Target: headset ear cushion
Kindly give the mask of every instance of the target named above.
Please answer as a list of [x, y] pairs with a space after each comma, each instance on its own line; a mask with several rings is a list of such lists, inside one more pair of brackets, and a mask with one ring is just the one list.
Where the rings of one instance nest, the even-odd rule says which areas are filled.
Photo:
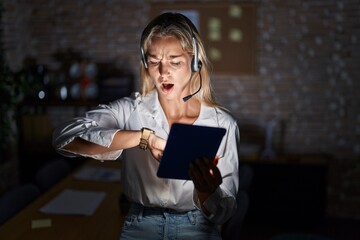
[[203, 63], [199, 60], [197, 64], [196, 65], [195, 61], [193, 57], [191, 64], [191, 68], [192, 72], [196, 72], [201, 70], [202, 64]]
[[202, 67], [202, 63], [199, 59], [198, 64], [198, 71], [200, 71]]

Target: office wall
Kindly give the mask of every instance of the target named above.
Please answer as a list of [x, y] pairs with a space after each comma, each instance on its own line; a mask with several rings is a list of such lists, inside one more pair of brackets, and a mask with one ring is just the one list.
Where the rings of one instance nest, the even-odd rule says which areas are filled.
[[[331, 1], [321, 0], [304, 1], [298, 0], [288, 1], [250, 0], [248, 1], [228, 1], [233, 4], [240, 3], [255, 3], [257, 8], [256, 29], [256, 59], [257, 73], [248, 75], [214, 74], [213, 81], [218, 100], [230, 109], [238, 119], [241, 126], [252, 124], [263, 126], [268, 120], [277, 119], [274, 131], [280, 131], [280, 122], [285, 129], [280, 150], [285, 153], [326, 155], [329, 168], [329, 215], [360, 216], [360, 184], [358, 180], [360, 173], [360, 99], [359, 95], [360, 55], [360, 4], [354, 0]], [[71, 48], [96, 61], [111, 61], [118, 66], [132, 72], [138, 76], [140, 58], [139, 51], [139, 40], [142, 29], [149, 20], [151, 4], [158, 1], [109, 1], [88, 0], [16, 1], [4, 1], [3, 37], [6, 59], [13, 69], [21, 69], [24, 59], [31, 56], [41, 63], [55, 69], [60, 67], [53, 54]], [[208, 4], [227, 1], [208, 1], [190, 1]]]

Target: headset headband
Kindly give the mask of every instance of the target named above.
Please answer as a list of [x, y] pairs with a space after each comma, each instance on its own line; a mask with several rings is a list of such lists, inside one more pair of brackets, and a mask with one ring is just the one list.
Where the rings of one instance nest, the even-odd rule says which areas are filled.
[[[155, 26], [159, 26], [164, 29], [171, 25], [174, 25], [182, 29], [188, 29], [191, 35], [194, 52], [194, 56], [192, 60], [191, 67], [192, 71], [195, 72], [200, 70], [202, 64], [198, 57], [198, 46], [196, 38], [194, 32], [198, 33], [198, 32], [194, 24], [185, 16], [183, 14], [177, 13], [166, 12], [153, 19], [142, 32], [141, 40], [140, 45], [141, 57], [145, 68], [148, 68], [146, 53], [144, 51], [143, 46], [145, 39], [150, 33]], [[186, 25], [185, 25], [181, 22], [186, 22]]]

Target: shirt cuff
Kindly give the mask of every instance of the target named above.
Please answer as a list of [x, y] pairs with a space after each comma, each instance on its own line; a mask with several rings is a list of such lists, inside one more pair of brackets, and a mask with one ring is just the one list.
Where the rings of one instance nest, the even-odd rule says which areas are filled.
[[[205, 216], [210, 220], [215, 216], [217, 209], [217, 205], [221, 200], [222, 191], [221, 190], [219, 186], [214, 193], [209, 196], [207, 200], [203, 203], [204, 207], [207, 209], [210, 214], [209, 216]], [[201, 211], [201, 206], [198, 195], [196, 190], [194, 188], [193, 200], [195, 207]]]

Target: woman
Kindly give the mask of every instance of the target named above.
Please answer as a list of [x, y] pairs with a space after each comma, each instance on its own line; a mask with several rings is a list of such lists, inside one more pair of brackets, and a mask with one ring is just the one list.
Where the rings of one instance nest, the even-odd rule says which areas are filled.
[[[197, 239], [221, 239], [218, 226], [230, 219], [236, 207], [236, 196], [238, 185], [238, 156], [239, 130], [235, 119], [221, 107], [214, 99], [209, 77], [209, 63], [197, 30], [190, 20], [180, 13], [163, 13], [150, 22], [143, 32], [141, 40], [141, 83], [142, 93], [135, 93], [133, 97], [122, 98], [87, 112], [85, 118], [77, 118], [65, 123], [54, 131], [53, 143], [58, 152], [68, 157], [83, 156], [103, 160], [117, 159], [122, 154], [122, 181], [124, 193], [132, 204], [121, 232], [121, 239], [186, 239], [190, 237]], [[217, 166], [211, 159], [203, 158], [196, 159], [189, 168], [189, 175], [193, 181], [158, 178], [156, 174], [170, 129], [173, 123], [182, 123], [226, 128], [226, 133], [217, 154], [219, 159]]]

